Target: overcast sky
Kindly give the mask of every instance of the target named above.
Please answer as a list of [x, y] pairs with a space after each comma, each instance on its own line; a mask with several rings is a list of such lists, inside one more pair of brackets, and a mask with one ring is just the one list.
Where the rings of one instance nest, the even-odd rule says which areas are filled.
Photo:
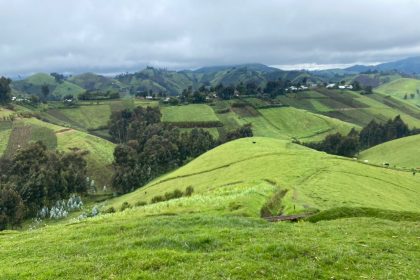
[[104, 73], [139, 70], [147, 64], [171, 69], [196, 68], [201, 66], [235, 64], [255, 62], [292, 68], [296, 65], [308, 68], [332, 64], [340, 66], [356, 63], [373, 63], [420, 55], [420, 0], [353, 0], [349, 1], [325, 0], [153, 0], [0, 0], [0, 75], [26, 74], [40, 71], [77, 72], [92, 71]]

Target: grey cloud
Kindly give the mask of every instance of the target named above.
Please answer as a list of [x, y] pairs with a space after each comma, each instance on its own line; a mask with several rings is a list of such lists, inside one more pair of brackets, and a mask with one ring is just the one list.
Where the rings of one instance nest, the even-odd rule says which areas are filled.
[[420, 25], [414, 23], [420, 11], [420, 2], [412, 0], [363, 0], [345, 1], [322, 0], [318, 1], [304, 0], [265, 1], [251, 0], [179, 0], [175, 1], [163, 0], [150, 1], [138, 0], [69, 0], [65, 1], [47, 0], [16, 0], [10, 1], [0, 0], [0, 74], [8, 75], [41, 71], [81, 72], [85, 71], [110, 72], [135, 70], [147, 65], [155, 65], [172, 68], [191, 68], [207, 65], [259, 62], [271, 65], [314, 63], [323, 64], [338, 64], [385, 61], [420, 54]]

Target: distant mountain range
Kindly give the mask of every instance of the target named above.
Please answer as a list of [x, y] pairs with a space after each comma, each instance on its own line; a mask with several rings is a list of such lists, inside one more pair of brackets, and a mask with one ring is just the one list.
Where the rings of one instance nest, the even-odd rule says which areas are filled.
[[52, 99], [59, 99], [68, 94], [78, 95], [82, 92], [91, 90], [110, 91], [118, 91], [124, 94], [135, 94], [141, 92], [163, 92], [173, 96], [179, 94], [188, 87], [195, 89], [201, 86], [215, 86], [219, 84], [229, 85], [243, 83], [253, 83], [260, 87], [264, 87], [267, 82], [280, 79], [289, 80], [293, 83], [302, 83], [311, 82], [315, 83], [338, 82], [343, 81], [350, 82], [354, 80], [359, 81], [362, 85], [377, 86], [384, 82], [388, 81], [387, 75], [411, 76], [416, 77], [420, 72], [420, 57], [413, 57], [393, 62], [385, 63], [373, 66], [357, 65], [344, 69], [333, 69], [317, 71], [296, 70], [292, 71], [286, 71], [261, 64], [249, 64], [205, 67], [193, 70], [174, 71], [149, 67], [138, 72], [121, 74], [114, 77], [108, 77], [92, 73], [86, 73], [68, 77], [61, 81], [57, 80], [49, 74], [39, 73], [20, 80], [13, 81], [12, 88], [16, 94], [32, 94], [41, 95], [42, 85], [48, 85]]
[[394, 71], [405, 74], [420, 74], [420, 56], [418, 57], [412, 57], [392, 62], [383, 63], [373, 66], [359, 65], [355, 65], [343, 70], [355, 73], [360, 73], [370, 71]]

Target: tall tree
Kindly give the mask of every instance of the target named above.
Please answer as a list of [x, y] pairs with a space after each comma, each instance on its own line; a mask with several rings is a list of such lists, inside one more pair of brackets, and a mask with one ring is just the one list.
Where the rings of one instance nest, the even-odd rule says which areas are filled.
[[41, 90], [44, 100], [46, 100], [50, 92], [50, 90], [47, 84], [43, 84], [45, 85], [42, 85]]
[[11, 92], [10, 84], [12, 79], [6, 78], [2, 76], [1, 78], [0, 76], [0, 105], [4, 105], [10, 102], [11, 100], [10, 92]]

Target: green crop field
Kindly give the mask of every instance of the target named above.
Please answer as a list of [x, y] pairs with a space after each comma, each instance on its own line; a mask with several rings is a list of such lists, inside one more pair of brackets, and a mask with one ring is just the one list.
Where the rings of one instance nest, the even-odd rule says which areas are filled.
[[177, 106], [169, 106], [161, 108], [162, 114], [162, 122], [170, 122], [174, 123], [181, 122], [216, 122], [220, 120], [218, 118], [212, 109], [212, 108], [207, 105], [203, 104], [189, 104], [191, 105]]
[[[314, 114], [310, 112], [289, 107], [282, 108], [259, 109], [259, 111], [264, 119], [265, 119], [283, 135], [287, 135], [287, 136], [305, 140], [322, 140], [326, 135], [338, 132], [345, 134], [347, 134], [353, 127], [358, 128], [358, 126], [325, 116]], [[264, 134], [258, 135], [256, 136], [265, 136]]]
[[237, 113], [235, 117], [231, 113], [219, 114], [219, 117], [223, 123], [229, 127], [234, 127], [236, 123], [240, 124], [244, 124], [248, 123], [252, 124], [252, 128], [255, 136], [270, 137], [280, 139], [287, 139], [296, 138], [305, 141], [318, 141], [324, 138], [326, 135], [338, 132], [345, 134], [349, 132], [354, 127], [359, 129], [359, 125], [348, 123], [322, 115], [291, 107], [279, 107], [277, 108], [259, 109], [254, 116], [239, 116]]
[[415, 135], [398, 139], [381, 144], [364, 151], [360, 155], [360, 159], [367, 160], [370, 162], [378, 164], [388, 163], [392, 166], [395, 166], [399, 168], [420, 168], [420, 151], [419, 147], [420, 141], [420, 135]]
[[106, 127], [110, 117], [111, 113], [111, 108], [107, 103], [102, 105], [97, 105], [89, 106], [91, 105], [76, 107], [78, 108], [61, 109], [60, 112], [73, 122], [84, 128], [89, 129], [96, 129], [102, 127]]
[[420, 105], [420, 80], [405, 78], [401, 78], [392, 81], [388, 83], [384, 84], [377, 88], [375, 88], [376, 93], [377, 92], [385, 95], [389, 95], [414, 105]]
[[[0, 233], [0, 275], [6, 279], [34, 278], [39, 279], [109, 278], [122, 279], [361, 279], [415, 279], [418, 275], [417, 262], [420, 250], [418, 241], [420, 223], [419, 188], [420, 178], [405, 172], [368, 165], [358, 162], [317, 152], [282, 140], [254, 137], [230, 142], [210, 151], [181, 168], [157, 179], [137, 191], [104, 203], [103, 209], [111, 205], [117, 208], [125, 201], [133, 205], [177, 188], [183, 190], [188, 186], [194, 186], [193, 196], [137, 207], [112, 214], [105, 214], [85, 220], [72, 219], [58, 224], [24, 232], [8, 231]], [[269, 223], [259, 218], [261, 206], [279, 189], [288, 190], [282, 202], [284, 214], [313, 210], [327, 210], [316, 216], [319, 222]], [[351, 217], [341, 219], [337, 214]]]

